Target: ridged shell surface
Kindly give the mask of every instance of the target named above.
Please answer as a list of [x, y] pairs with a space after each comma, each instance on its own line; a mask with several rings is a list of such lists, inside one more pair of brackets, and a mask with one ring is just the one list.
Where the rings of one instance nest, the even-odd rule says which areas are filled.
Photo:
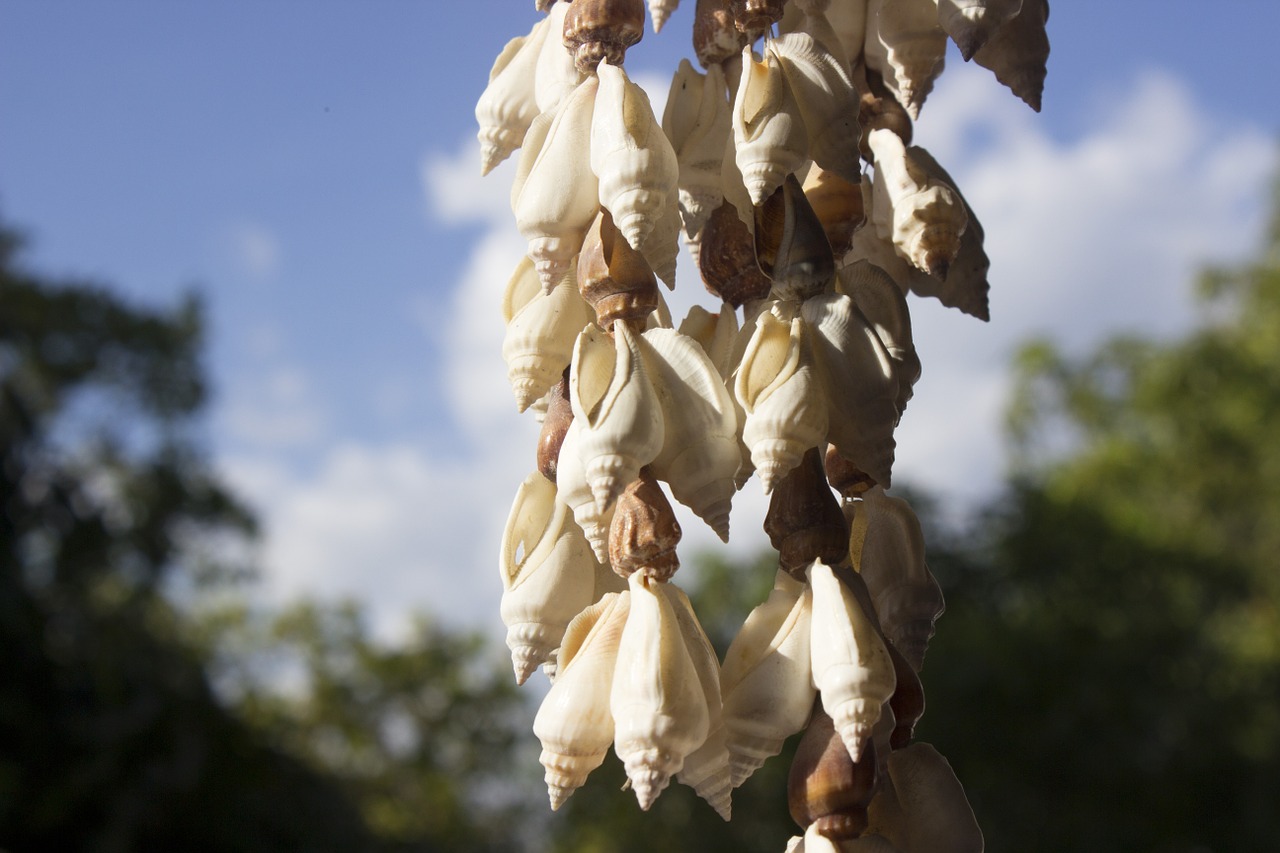
[[682, 60], [673, 79], [661, 124], [676, 152], [678, 167], [678, 197], [685, 233], [691, 237], [698, 235], [706, 221], [723, 200], [722, 169], [727, 140], [732, 137], [730, 111], [723, 72], [719, 65], [712, 65], [704, 76], [686, 60]]
[[508, 325], [503, 344], [503, 356], [508, 368], [508, 378], [515, 396], [518, 410], [523, 412], [534, 402], [545, 395], [559, 379], [571, 360], [574, 343], [582, 328], [594, 318], [593, 312], [579, 294], [572, 266], [550, 294], [539, 292], [519, 310]]
[[781, 61], [784, 73], [798, 105], [808, 136], [810, 157], [821, 167], [837, 174], [852, 184], [860, 181], [861, 163], [859, 151], [858, 96], [849, 73], [837, 55], [830, 48], [809, 34], [797, 32], [783, 35], [771, 41], [773, 49]]
[[939, 25], [937, 0], [868, 0], [868, 43], [874, 38], [884, 50], [888, 64], [892, 68], [899, 100], [915, 119], [937, 77], [943, 71], [947, 36]]
[[679, 4], [679, 0], [648, 0], [648, 6], [654, 32], [659, 33], [672, 13], [674, 13]]
[[510, 40], [497, 58], [490, 72], [489, 83], [476, 105], [475, 113], [479, 129], [478, 137], [481, 149], [481, 171], [486, 175], [521, 145], [528, 128], [540, 112], [536, 102], [534, 83], [537, 59], [548, 30], [547, 22], [544, 18], [536, 23], [528, 35]]
[[614, 510], [613, 503], [602, 510], [598, 507], [579, 452], [581, 440], [581, 426], [575, 417], [570, 424], [562, 442], [558, 458], [556, 486], [559, 497], [573, 512], [575, 521], [583, 532], [597, 560], [604, 565], [609, 563], [608, 543]]
[[[781, 185], [786, 176], [801, 169], [809, 158], [809, 141], [799, 106], [784, 73], [782, 63], [774, 49], [766, 42], [762, 61], [756, 61], [749, 46], [743, 49], [743, 73], [733, 106], [732, 123], [735, 148], [735, 161], [752, 204], [760, 204]], [[730, 194], [726, 185], [726, 198]]]
[[565, 47], [561, 36], [570, 2], [556, 2], [550, 7], [546, 21], [550, 35], [544, 40], [537, 59], [536, 76], [534, 81], [536, 102], [539, 111], [543, 113], [551, 111], [586, 78], [576, 67], [573, 52]]

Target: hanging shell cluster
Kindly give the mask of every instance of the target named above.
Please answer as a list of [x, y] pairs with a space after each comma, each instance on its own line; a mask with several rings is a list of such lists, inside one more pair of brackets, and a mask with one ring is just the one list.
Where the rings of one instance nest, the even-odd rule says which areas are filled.
[[[979, 221], [950, 176], [912, 137], [913, 124], [943, 67], [948, 40], [1038, 111], [1048, 53], [1046, 0], [692, 0], [692, 56], [676, 68], [661, 120], [625, 69], [627, 51], [644, 36], [643, 0], [537, 0], [537, 22], [499, 54], [477, 108], [483, 172], [519, 151], [510, 205], [528, 249], [504, 291], [504, 355], [517, 408], [542, 419], [535, 467], [518, 489], [501, 545], [502, 613], [517, 682], [542, 668], [553, 682], [534, 723], [552, 807], [558, 808], [614, 750], [644, 810], [673, 780], [690, 786], [728, 821], [732, 790], [803, 730], [789, 783], [789, 809], [802, 831], [788, 850], [981, 851], [983, 841], [959, 782], [935, 749], [912, 738], [925, 701], [918, 674], [944, 600], [925, 562], [919, 523], [907, 502], [888, 494], [896, 448], [894, 434], [920, 375], [906, 295], [930, 296], [983, 320], [988, 319], [988, 263]], [[732, 498], [756, 473], [772, 503], [763, 526], [779, 556], [774, 589], [750, 615], [721, 662], [687, 598], [674, 582], [682, 529], [672, 499], [727, 541]], [[656, 282], [673, 286], [682, 239], [719, 307], [695, 307], [676, 326]], [[654, 32], [670, 22], [678, 0], [647, 1]]]

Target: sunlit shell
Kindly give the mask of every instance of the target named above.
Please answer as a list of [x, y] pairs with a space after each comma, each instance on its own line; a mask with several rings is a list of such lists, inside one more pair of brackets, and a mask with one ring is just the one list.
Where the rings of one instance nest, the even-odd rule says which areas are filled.
[[541, 285], [535, 268], [531, 259], [526, 256], [521, 258], [508, 281], [501, 303], [501, 311], [504, 324], [509, 324], [518, 312], [531, 301], [541, 290]]
[[732, 137], [729, 103], [727, 99], [723, 71], [719, 65], [712, 65], [703, 76], [686, 60], [682, 60], [673, 79], [663, 117], [662, 126], [676, 152], [679, 170], [678, 197], [685, 233], [691, 237], [698, 235], [706, 221], [723, 200], [722, 171], [726, 142]]
[[522, 144], [526, 132], [540, 111], [537, 105], [534, 86], [537, 59], [548, 31], [548, 21], [543, 19], [537, 22], [528, 35], [510, 40], [497, 58], [490, 72], [488, 85], [476, 104], [475, 113], [479, 128], [478, 138], [481, 146], [481, 171], [486, 175]]
[[543, 396], [559, 379], [570, 362], [575, 339], [584, 326], [593, 319], [593, 312], [579, 294], [572, 267], [550, 294], [538, 292], [512, 319], [507, 328], [502, 350], [508, 369], [508, 378], [514, 392], [519, 411], [523, 412], [535, 401]]
[[1036, 111], [1040, 111], [1050, 45], [1045, 28], [1049, 12], [1048, 0], [1024, 0], [1019, 13], [993, 35], [985, 45], [974, 54], [973, 58], [976, 63], [992, 70], [997, 79]]
[[688, 315], [681, 323], [678, 330], [698, 342], [715, 366], [722, 379], [727, 381], [736, 365], [732, 359], [732, 348], [739, 331], [736, 312], [731, 304], [726, 302], [721, 305], [719, 312], [713, 314], [700, 305], [691, 306]]
[[998, 31], [1019, 13], [1024, 0], [937, 0], [939, 24], [959, 47], [962, 56], [967, 62]]
[[697, 0], [693, 29], [693, 47], [700, 64], [706, 69], [738, 55], [748, 40], [745, 34], [739, 31], [735, 25], [730, 7], [730, 0]]
[[871, 61], [871, 42], [875, 42], [883, 49], [888, 68], [879, 68], [887, 80], [891, 69], [898, 98], [915, 119], [934, 82], [943, 69], [947, 36], [939, 25], [937, 0], [868, 0], [868, 29], [866, 37], [869, 65]]
[[678, 8], [679, 0], [648, 0], [648, 5], [654, 32], [659, 33], [672, 13]]
[[573, 51], [577, 69], [586, 75], [597, 69], [600, 64], [609, 63], [619, 67], [623, 62], [626, 50], [642, 38], [644, 27], [644, 6], [642, 0], [577, 0], [564, 5], [569, 6], [562, 31], [564, 45]]
[[857, 119], [859, 98], [848, 71], [837, 54], [821, 41], [806, 33], [797, 32], [782, 35], [770, 42], [781, 62], [786, 79], [794, 95], [807, 131], [809, 156], [822, 168], [832, 171], [851, 183], [859, 182], [861, 166], [858, 148], [859, 128]]
[[534, 83], [537, 108], [543, 114], [551, 111], [582, 82], [585, 76], [577, 69], [572, 51], [564, 46], [562, 36], [565, 17], [570, 6], [569, 2], [557, 2], [550, 7], [546, 21], [549, 35], [544, 41], [538, 56]]
[[828, 172], [815, 165], [808, 173], [802, 186], [805, 195], [823, 227], [837, 268], [843, 265], [852, 247], [854, 232], [864, 224], [866, 218], [860, 183], [851, 183], [832, 172]]
[[[735, 148], [735, 161], [752, 204], [760, 204], [781, 185], [786, 176], [802, 168], [809, 158], [809, 141], [799, 106], [784, 73], [782, 63], [774, 49], [766, 42], [763, 59], [757, 62], [749, 47], [743, 49], [743, 74], [733, 106], [732, 120]], [[726, 182], [726, 197], [730, 189]]]
[[556, 489], [559, 497], [573, 512], [575, 521], [582, 530], [597, 560], [604, 565], [609, 563], [608, 545], [614, 504], [602, 509], [598, 507], [578, 449], [581, 439], [581, 426], [576, 417], [570, 424], [562, 442], [557, 463]]

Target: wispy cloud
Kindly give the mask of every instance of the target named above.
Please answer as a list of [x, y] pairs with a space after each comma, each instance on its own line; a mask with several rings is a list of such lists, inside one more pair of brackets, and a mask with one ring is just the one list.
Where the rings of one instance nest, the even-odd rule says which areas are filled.
[[234, 265], [246, 276], [257, 281], [264, 281], [272, 279], [278, 274], [282, 260], [282, 249], [280, 241], [273, 231], [259, 223], [241, 222], [228, 227], [224, 240], [227, 251]]

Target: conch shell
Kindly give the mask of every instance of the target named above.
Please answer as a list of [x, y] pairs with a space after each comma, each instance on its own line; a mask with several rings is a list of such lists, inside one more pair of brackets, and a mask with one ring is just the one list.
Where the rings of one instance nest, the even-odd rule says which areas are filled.
[[853, 263], [841, 270], [838, 276], [839, 289], [854, 299], [855, 305], [871, 325], [895, 365], [898, 383], [897, 410], [903, 412], [913, 393], [913, 386], [921, 374], [921, 364], [913, 343], [910, 317], [905, 295], [887, 272], [865, 260]]
[[694, 339], [708, 356], [723, 380], [727, 380], [735, 366], [732, 360], [732, 350], [739, 331], [736, 311], [730, 303], [724, 301], [718, 313], [713, 314], [701, 305], [693, 305], [677, 330], [681, 333]]
[[859, 96], [853, 85], [849, 70], [827, 44], [805, 32], [786, 33], [771, 41], [771, 48], [780, 60], [788, 84], [794, 95], [807, 131], [809, 154], [817, 165], [838, 175], [851, 183], [860, 181], [861, 166], [858, 145], [860, 131], [858, 123]]
[[903, 818], [893, 834], [894, 845], [905, 853], [979, 853], [984, 849], [983, 837], [961, 785], [946, 759], [928, 743], [917, 743], [895, 751], [888, 758], [888, 774]]
[[973, 58], [976, 52], [986, 44], [990, 38], [1019, 13], [1024, 0], [938, 0], [938, 19], [941, 26], [957, 45], [963, 58], [967, 61]]
[[943, 71], [947, 36], [938, 24], [937, 0], [868, 0], [868, 63], [871, 64], [871, 43], [874, 39], [883, 51], [888, 67], [878, 67], [888, 82], [891, 75], [894, 82], [898, 99], [915, 119], [937, 77]]
[[577, 68], [573, 52], [564, 46], [562, 36], [565, 18], [570, 6], [568, 2], [553, 3], [548, 12], [547, 22], [549, 36], [545, 38], [538, 56], [534, 85], [537, 108], [542, 113], [550, 112], [586, 78]]
[[555, 486], [535, 471], [519, 487], [504, 531], [500, 557], [500, 572], [504, 589], [500, 612], [508, 628], [507, 643], [511, 651], [517, 683], [522, 684], [537, 667], [552, 657], [568, 624], [593, 598], [595, 561], [580, 530], [571, 518], [568, 507], [557, 499]]
[[757, 62], [749, 46], [743, 49], [743, 74], [733, 106], [732, 117], [736, 162], [752, 204], [760, 204], [780, 186], [787, 175], [800, 170], [809, 159], [809, 140], [799, 106], [787, 80], [782, 61], [772, 45], [766, 42], [762, 61]]
[[653, 29], [655, 34], [659, 33], [672, 13], [677, 9], [680, 0], [648, 0], [648, 6], [651, 18]]
[[481, 146], [481, 172], [486, 175], [521, 145], [529, 127], [540, 112], [536, 101], [534, 85], [537, 60], [548, 31], [548, 20], [540, 19], [528, 34], [509, 41], [495, 61], [489, 76], [489, 83], [476, 104], [475, 113], [479, 128], [478, 138]]
[[686, 235], [696, 237], [711, 214], [724, 198], [721, 177], [726, 142], [731, 136], [730, 108], [727, 98], [723, 71], [719, 65], [711, 65], [705, 75], [698, 72], [685, 58], [674, 75], [661, 124], [676, 152], [678, 167], [678, 194], [680, 211]]
[[1036, 111], [1040, 111], [1050, 45], [1045, 28], [1049, 12], [1048, 0], [1024, 0], [1017, 15], [995, 33], [985, 45], [974, 54], [973, 61], [993, 71], [998, 81], [1009, 87], [1011, 91]]
[[579, 452], [582, 436], [581, 424], [576, 417], [570, 423], [562, 441], [557, 461], [556, 486], [559, 497], [574, 512], [574, 519], [582, 530], [597, 560], [604, 565], [609, 563], [609, 538], [614, 509], [612, 504], [602, 509], [598, 507]]
[[594, 318], [592, 311], [579, 294], [572, 265], [568, 272], [550, 293], [537, 292], [515, 315], [508, 324], [503, 344], [503, 356], [508, 368], [508, 378], [516, 398], [518, 410], [523, 412], [534, 402], [545, 395], [559, 379], [571, 360], [574, 342], [581, 329]]

